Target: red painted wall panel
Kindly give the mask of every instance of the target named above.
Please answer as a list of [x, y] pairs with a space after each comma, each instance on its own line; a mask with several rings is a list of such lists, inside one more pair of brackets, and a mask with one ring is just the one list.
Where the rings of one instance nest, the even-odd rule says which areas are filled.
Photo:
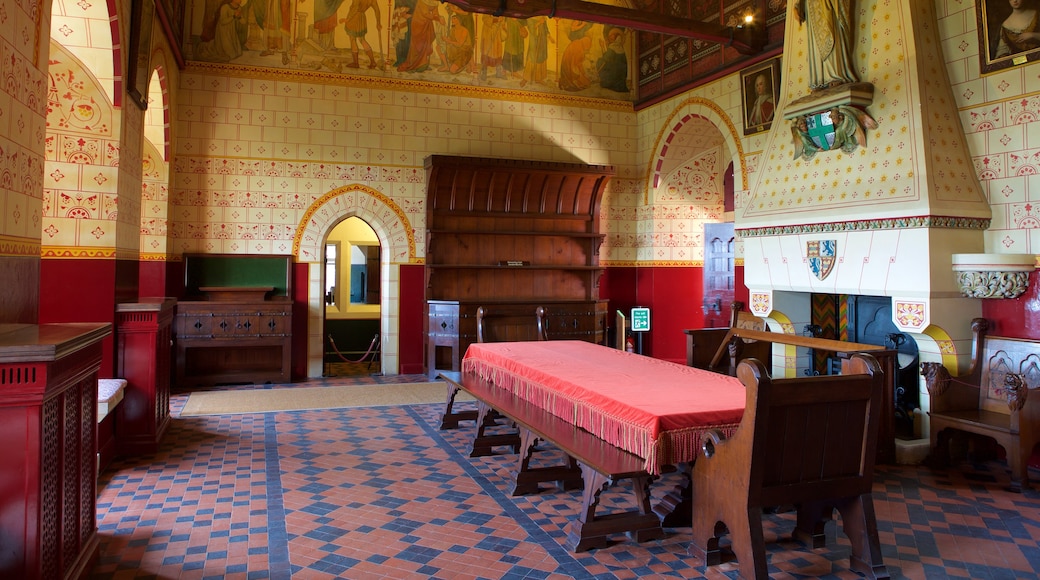
[[309, 264], [293, 262], [293, 278], [292, 285], [293, 301], [292, 314], [293, 318], [292, 327], [292, 356], [291, 373], [293, 380], [300, 380], [308, 377], [307, 363], [308, 345], [308, 334]]
[[[692, 328], [703, 328], [704, 317], [701, 307], [703, 292], [703, 267], [692, 267], [624, 267], [608, 268], [601, 282], [600, 296], [609, 300], [609, 323], [613, 325], [615, 311], [619, 309], [626, 314], [634, 306], [643, 306], [651, 308], [651, 331], [645, 335], [643, 341], [644, 353], [655, 358], [685, 363], [686, 337], [683, 331]], [[748, 303], [749, 292], [744, 285], [744, 269], [742, 265], [735, 268], [735, 300]]]
[[[49, 259], [41, 261], [40, 274], [39, 323], [86, 322], [115, 322], [115, 310], [116, 296], [122, 292], [116, 289], [117, 260]], [[114, 333], [102, 340], [103, 352], [99, 378], [110, 378], [115, 376], [115, 337]]]
[[172, 296], [167, 291], [167, 262], [148, 261], [139, 263], [139, 274], [138, 287], [139, 297], [159, 297]]
[[989, 333], [995, 335], [1036, 340], [1040, 340], [1040, 277], [1035, 269], [1030, 275], [1028, 290], [1020, 297], [1013, 299], [982, 299], [982, 316], [992, 323]]
[[399, 334], [399, 372], [403, 374], [420, 374], [424, 372], [424, 324], [425, 302], [425, 265], [401, 265], [400, 269]]

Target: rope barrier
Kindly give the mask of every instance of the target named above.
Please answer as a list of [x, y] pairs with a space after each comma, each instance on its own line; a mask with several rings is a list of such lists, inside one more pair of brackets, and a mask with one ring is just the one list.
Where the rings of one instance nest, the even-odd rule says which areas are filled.
[[333, 350], [341, 361], [349, 363], [360, 363], [365, 361], [374, 351], [378, 353], [379, 341], [379, 335], [377, 332], [374, 336], [366, 352], [358, 360], [351, 360], [345, 357], [338, 348], [333, 338], [332, 334], [327, 335]]

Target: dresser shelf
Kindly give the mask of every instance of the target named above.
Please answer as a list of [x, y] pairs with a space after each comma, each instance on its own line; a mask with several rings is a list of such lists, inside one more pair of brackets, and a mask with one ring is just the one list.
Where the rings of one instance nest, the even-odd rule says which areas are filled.
[[497, 312], [531, 313], [533, 324], [536, 307], [546, 308], [549, 339], [578, 339], [601, 343], [605, 340], [607, 302], [599, 300], [599, 281], [604, 270], [599, 264], [598, 252], [605, 237], [599, 230], [599, 205], [601, 196], [614, 171], [612, 167], [562, 163], [442, 156], [430, 156], [426, 161], [428, 192], [426, 283], [427, 309], [427, 367], [432, 377], [440, 369], [458, 370], [460, 359], [470, 343], [476, 340], [476, 308], [494, 306]]

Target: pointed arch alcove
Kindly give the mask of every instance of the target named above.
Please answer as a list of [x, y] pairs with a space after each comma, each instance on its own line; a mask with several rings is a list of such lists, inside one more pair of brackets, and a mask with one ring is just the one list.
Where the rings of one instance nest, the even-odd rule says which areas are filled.
[[307, 265], [307, 376], [312, 377], [322, 376], [324, 341], [323, 332], [323, 270], [324, 242], [332, 228], [345, 218], [355, 216], [367, 222], [375, 232], [382, 249], [380, 260], [380, 283], [382, 290], [380, 301], [381, 368], [384, 374], [398, 374], [400, 365], [400, 264], [416, 263], [416, 247], [413, 227], [403, 210], [389, 197], [368, 185], [354, 184], [335, 189], [318, 198], [303, 214], [294, 237], [293, 253], [298, 263]]

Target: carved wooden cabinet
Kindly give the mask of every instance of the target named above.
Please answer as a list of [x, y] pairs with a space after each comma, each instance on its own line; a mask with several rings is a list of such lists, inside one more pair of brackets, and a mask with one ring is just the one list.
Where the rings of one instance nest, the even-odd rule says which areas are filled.
[[176, 301], [171, 298], [156, 298], [117, 305], [117, 377], [127, 380], [122, 402], [117, 408], [117, 438], [120, 453], [130, 455], [153, 453], [158, 450], [160, 442], [170, 422], [170, 386], [172, 375], [172, 326]]
[[0, 324], [0, 439], [6, 449], [0, 455], [0, 578], [69, 579], [88, 577], [98, 555], [96, 511], [97, 477], [97, 380], [102, 357], [102, 340], [111, 333], [111, 325], [107, 324]]
[[234, 299], [233, 292], [230, 298], [224, 295], [218, 300], [178, 302], [174, 321], [177, 386], [247, 383], [289, 383], [291, 378], [292, 304], [290, 300]]
[[546, 333], [549, 340], [582, 340], [603, 345], [606, 338], [607, 301], [545, 301], [533, 302], [457, 301], [429, 300], [428, 306], [427, 361], [433, 361], [430, 372], [435, 376], [434, 370], [451, 370], [458, 371], [461, 359], [469, 345], [477, 341], [476, 312], [478, 307], [483, 306], [497, 315], [529, 314], [534, 325], [535, 310], [539, 305], [545, 308]]
[[576, 164], [446, 156], [434, 156], [426, 158], [428, 191], [427, 206], [427, 368], [432, 377], [440, 369], [458, 370], [461, 357], [476, 335], [475, 310], [480, 306], [531, 312], [533, 324], [535, 307], [547, 308], [550, 339], [573, 338], [601, 343], [605, 340], [607, 302], [599, 300], [599, 281], [602, 274], [598, 253], [604, 237], [599, 230], [599, 206], [602, 193], [614, 172], [613, 167]]

